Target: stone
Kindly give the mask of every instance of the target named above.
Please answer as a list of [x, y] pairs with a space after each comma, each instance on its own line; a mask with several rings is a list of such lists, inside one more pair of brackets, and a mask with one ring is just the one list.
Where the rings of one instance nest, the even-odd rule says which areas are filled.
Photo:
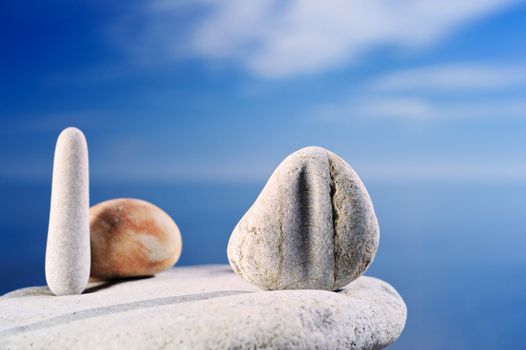
[[149, 278], [91, 284], [83, 295], [53, 297], [46, 287], [33, 287], [12, 292], [0, 298], [0, 344], [2, 349], [147, 349], [340, 349], [381, 349], [394, 342], [402, 332], [406, 319], [406, 305], [393, 287], [378, 279], [364, 276], [359, 278], [338, 292], [314, 290], [261, 291], [233, 273], [228, 265], [193, 267], [178, 267]]
[[306, 147], [288, 156], [277, 168], [252, 206], [241, 219], [231, 234], [227, 249], [229, 261], [235, 272], [247, 280], [265, 290], [298, 289], [314, 289], [333, 290], [343, 287], [360, 276], [367, 268], [375, 256], [379, 240], [379, 227], [370, 197], [360, 178], [345, 161], [333, 153], [320, 147]]
[[54, 157], [50, 215], [46, 250], [45, 269], [46, 282], [53, 293], [57, 295], [79, 294], [83, 291], [88, 282], [90, 266], [90, 248], [88, 215], [89, 209], [89, 176], [87, 143], [84, 135], [79, 129], [71, 127], [62, 131], [57, 140]]
[[173, 266], [181, 256], [182, 244], [181, 234], [178, 227], [171, 217], [158, 207], [148, 202], [138, 199], [120, 198], [102, 202], [92, 207], [89, 213], [91, 233], [91, 276], [100, 279], [106, 279], [141, 276], [153, 275]]

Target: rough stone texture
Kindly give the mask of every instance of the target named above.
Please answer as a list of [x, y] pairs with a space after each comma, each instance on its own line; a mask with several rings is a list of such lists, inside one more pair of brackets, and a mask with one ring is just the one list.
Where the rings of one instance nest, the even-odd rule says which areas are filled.
[[91, 248], [91, 276], [100, 279], [153, 275], [173, 266], [180, 257], [182, 246], [181, 234], [178, 227], [171, 217], [158, 207], [146, 201], [135, 199], [120, 198], [102, 202], [90, 208]]
[[75, 128], [67, 128], [60, 133], [56, 144], [54, 161], [49, 225], [46, 252], [45, 268], [46, 282], [55, 295], [80, 294], [84, 289], [88, 281], [90, 266], [90, 250], [88, 214], [89, 208], [89, 184], [88, 153], [86, 140], [82, 132]]
[[379, 242], [379, 228], [371, 200], [360, 178], [346, 162], [335, 154], [320, 147], [306, 147], [288, 156], [276, 169], [255, 202], [233, 230], [228, 246], [228, 258], [235, 272], [265, 290], [292, 289], [315, 289], [334, 290], [346, 285], [361, 275], [373, 259]]
[[262, 291], [235, 275], [228, 266], [204, 266], [172, 269], [151, 278], [90, 286], [83, 295], [53, 297], [46, 287], [36, 287], [19, 290], [0, 297], [0, 349], [6, 349], [244, 349], [380, 349], [394, 342], [403, 330], [406, 318], [406, 307], [400, 296], [389, 284], [371, 277], [361, 277], [339, 292], [312, 290]]

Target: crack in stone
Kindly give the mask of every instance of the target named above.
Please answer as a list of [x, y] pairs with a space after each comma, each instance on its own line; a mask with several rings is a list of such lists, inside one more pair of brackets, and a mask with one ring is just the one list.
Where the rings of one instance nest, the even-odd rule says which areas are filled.
[[[297, 235], [296, 240], [297, 248], [302, 256], [306, 256], [305, 261], [316, 261], [315, 257], [313, 257], [316, 253], [313, 249], [313, 226], [303, 224], [312, 222], [313, 218], [313, 202], [317, 193], [313, 193], [313, 185], [311, 177], [311, 169], [309, 163], [306, 163], [300, 170], [298, 174], [295, 194], [297, 197], [295, 200], [297, 206], [299, 218], [293, 231]], [[293, 266], [302, 266], [302, 279], [306, 276], [310, 276], [310, 264], [297, 264]], [[285, 288], [289, 287], [291, 284], [289, 283]]]
[[330, 185], [329, 183], [330, 191], [330, 201], [332, 209], [333, 238], [333, 254], [334, 259], [333, 274], [333, 285], [337, 284], [336, 283], [337, 277], [337, 272], [338, 260], [339, 252], [336, 246], [337, 232], [337, 227], [339, 216], [335, 203], [334, 203], [336, 191], [335, 168], [332, 160], [328, 153], [327, 156], [329, 167]]

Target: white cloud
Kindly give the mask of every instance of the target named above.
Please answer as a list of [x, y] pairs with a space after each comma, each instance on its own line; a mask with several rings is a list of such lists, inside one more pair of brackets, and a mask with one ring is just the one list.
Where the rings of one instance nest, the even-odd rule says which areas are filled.
[[478, 120], [492, 118], [526, 118], [526, 103], [525, 99], [515, 100], [511, 99], [491, 101], [482, 101], [478, 100], [461, 102], [441, 101], [419, 97], [391, 97], [387, 98], [377, 97], [352, 97], [346, 100], [325, 104], [314, 108], [313, 114], [316, 119], [327, 121], [344, 121], [353, 118], [361, 118], [378, 119], [383, 118], [413, 121], [418, 120], [447, 120], [470, 119]]
[[424, 90], [429, 91], [470, 90], [498, 90], [504, 88], [526, 87], [526, 66], [519, 66], [515, 65], [507, 66], [496, 66], [467, 63], [459, 64], [440, 65], [428, 67], [415, 68], [393, 72], [372, 81], [368, 86], [373, 89], [390, 92], [409, 91], [420, 91]]
[[526, 119], [526, 67], [512, 64], [486, 65], [463, 63], [419, 67], [391, 72], [364, 82], [359, 86], [355, 86], [352, 92], [341, 98], [310, 108], [316, 119], [330, 121], [343, 121], [352, 118], [386, 118], [413, 121], [417, 120], [480, 119], [497, 118], [501, 119], [520, 118]]
[[[163, 58], [172, 59], [182, 56], [195, 56], [207, 59], [213, 62], [222, 61], [238, 63], [256, 75], [267, 77], [285, 77], [322, 71], [354, 62], [372, 49], [386, 47], [406, 49], [423, 48], [431, 46], [463, 25], [499, 10], [517, 1], [515, 0], [479, 0], [467, 1], [445, 0], [438, 1], [430, 0], [297, 0], [285, 2], [274, 0], [202, 0], [194, 2], [175, 0], [159, 0], [148, 3], [148, 7], [135, 14], [137, 18], [120, 23], [119, 33], [128, 32], [123, 38], [126, 45], [142, 58], [145, 52], [155, 52], [155, 61]], [[195, 19], [187, 23], [188, 19], [182, 16], [186, 13], [194, 14]], [[200, 9], [192, 12], [193, 7]]]

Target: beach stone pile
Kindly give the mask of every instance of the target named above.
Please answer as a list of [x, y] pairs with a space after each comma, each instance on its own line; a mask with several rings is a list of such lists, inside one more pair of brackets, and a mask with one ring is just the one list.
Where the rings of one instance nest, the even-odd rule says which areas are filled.
[[233, 230], [227, 248], [230, 266], [185, 267], [164, 271], [174, 265], [181, 255], [182, 243], [180, 231], [169, 215], [155, 205], [142, 200], [125, 198], [109, 200], [89, 208], [89, 184], [87, 142], [80, 129], [68, 128], [61, 133], [56, 146], [50, 218], [46, 256], [46, 279], [48, 286], [22, 289], [0, 297], [0, 349], [11, 349], [262, 349], [381, 349], [393, 343], [400, 335], [405, 325], [407, 310], [404, 301], [392, 286], [376, 278], [362, 276], [374, 258], [379, 242], [379, 226], [369, 194], [355, 171], [340, 157], [320, 147], [307, 147], [292, 154], [279, 165], [254, 203]]
[[90, 276], [96, 279], [113, 279], [153, 275], [173, 266], [180, 257], [182, 246], [181, 234], [178, 227], [168, 214], [153, 204], [137, 199], [116, 199], [103, 202], [89, 208], [89, 189], [88, 148], [84, 134], [77, 128], [70, 127], [62, 131], [57, 140], [53, 169], [51, 204], [45, 267], [46, 281], [51, 291], [56, 295], [64, 295], [79, 294], [83, 292]]

